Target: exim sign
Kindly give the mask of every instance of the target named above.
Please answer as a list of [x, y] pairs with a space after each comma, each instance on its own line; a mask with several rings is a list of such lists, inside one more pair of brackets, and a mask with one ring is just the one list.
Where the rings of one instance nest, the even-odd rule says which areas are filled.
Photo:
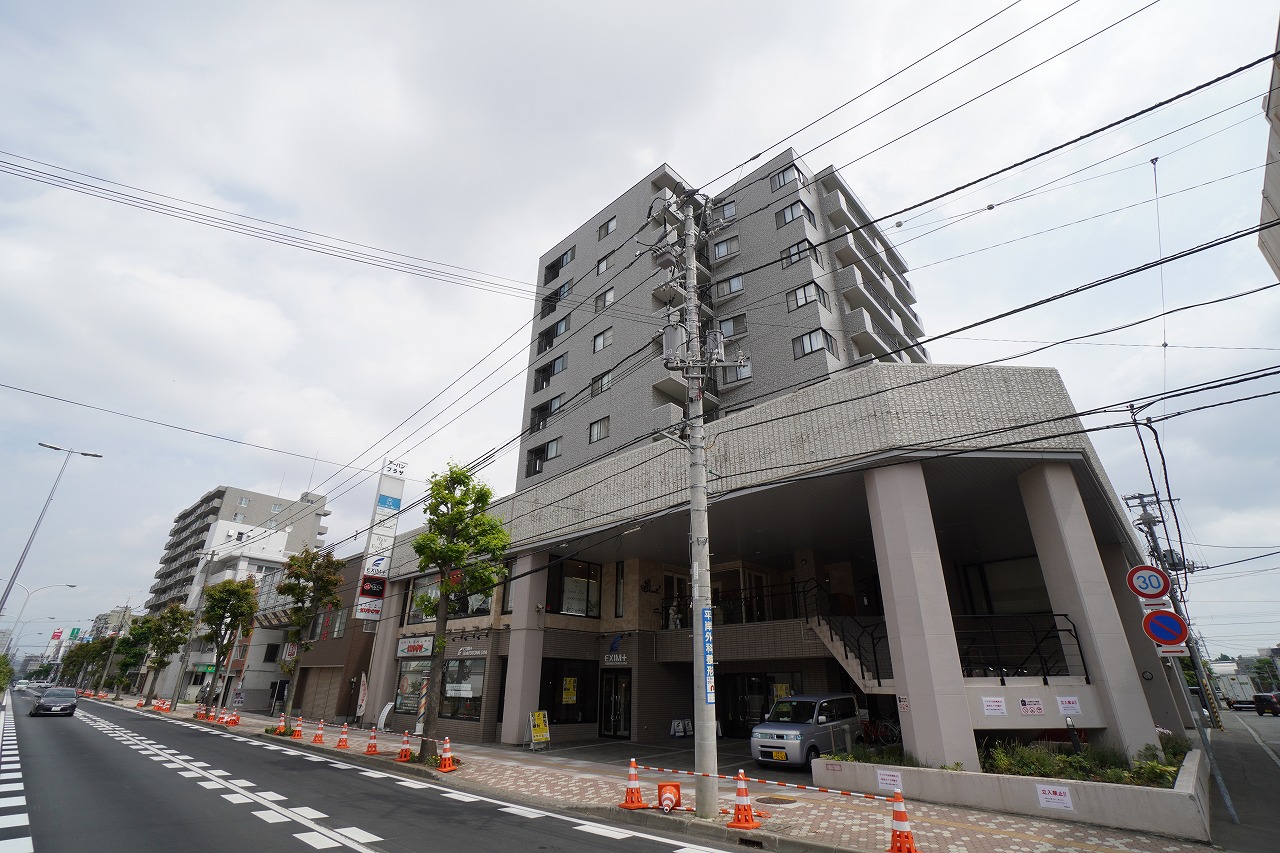
[[377, 620], [381, 618], [383, 601], [404, 488], [403, 463], [388, 460], [379, 479], [377, 496], [372, 516], [362, 569], [359, 592], [354, 610], [354, 618], [362, 620]]

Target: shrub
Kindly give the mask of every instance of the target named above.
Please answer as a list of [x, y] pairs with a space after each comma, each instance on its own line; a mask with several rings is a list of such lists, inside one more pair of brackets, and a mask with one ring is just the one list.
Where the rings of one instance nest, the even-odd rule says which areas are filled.
[[893, 744], [881, 747], [873, 747], [864, 743], [856, 743], [851, 751], [834, 753], [829, 757], [834, 760], [877, 764], [893, 766], [918, 767], [924, 766], [914, 755], [906, 751], [901, 744]]
[[1177, 766], [1161, 763], [1155, 745], [1146, 745], [1136, 756], [1132, 767], [1124, 754], [1118, 750], [1098, 745], [1088, 746], [1079, 753], [1066, 751], [1060, 746], [1045, 744], [1020, 744], [1013, 741], [988, 745], [981, 753], [981, 764], [984, 772], [1009, 775], [1032, 776], [1082, 781], [1094, 781], [1171, 788], [1177, 776]]

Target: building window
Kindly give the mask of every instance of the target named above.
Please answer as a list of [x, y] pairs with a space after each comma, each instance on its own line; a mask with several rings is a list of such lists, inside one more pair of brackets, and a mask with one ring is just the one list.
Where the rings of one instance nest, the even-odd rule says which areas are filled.
[[819, 266], [824, 267], [819, 252], [815, 249], [810, 241], [805, 239], [785, 249], [780, 252], [781, 266], [785, 268], [808, 257], [812, 257]]
[[533, 476], [542, 472], [547, 461], [560, 456], [560, 439], [556, 438], [549, 441], [545, 444], [527, 451], [526, 476]]
[[266, 644], [264, 648], [264, 652], [263, 663], [273, 663], [278, 661], [281, 648], [280, 644], [271, 643], [273, 644]]
[[780, 228], [798, 218], [803, 217], [809, 220], [810, 224], [816, 226], [816, 221], [815, 216], [803, 201], [798, 200], [774, 214], [777, 227]]
[[594, 303], [594, 309], [596, 313], [600, 313], [614, 303], [614, 288], [610, 287], [601, 293], [595, 296]]
[[565, 369], [566, 363], [566, 357], [563, 353], [547, 364], [539, 368], [535, 372], [534, 392], [547, 388], [552, 377]]
[[347, 622], [347, 611], [344, 606], [333, 612], [333, 616], [329, 630], [329, 637], [332, 639], [338, 639], [344, 636]]
[[244, 523], [246, 518], [244, 513], [237, 512], [233, 514], [232, 519], [233, 523]]
[[739, 237], [736, 235], [714, 244], [714, 256], [717, 261], [738, 252], [740, 247]]
[[812, 281], [790, 292], [787, 295], [788, 312], [804, 305], [816, 301], [820, 303], [824, 308], [830, 309], [829, 297], [825, 290]]
[[563, 395], [558, 395], [547, 402], [531, 410], [530, 433], [539, 431], [547, 426], [548, 418], [558, 410], [563, 401]]
[[237, 504], [241, 507], [248, 507], [250, 504], [250, 497], [240, 497]]
[[417, 714], [419, 697], [426, 687], [431, 662], [428, 658], [399, 661], [399, 674], [394, 702], [394, 710], [399, 713]]
[[369, 619], [367, 620], [362, 620], [363, 632], [368, 633], [377, 633], [378, 619]]
[[576, 247], [571, 247], [558, 258], [545, 267], [544, 283], [548, 283], [556, 279], [559, 275], [561, 270], [574, 260]]
[[569, 330], [570, 326], [570, 316], [566, 316], [539, 334], [537, 345], [537, 351], [539, 355], [551, 348], [554, 344], [555, 340]]
[[599, 352], [612, 344], [612, 326], [598, 333], [593, 338], [593, 352]]
[[460, 659], [447, 661], [444, 666], [444, 686], [445, 692], [440, 704], [439, 719], [480, 720], [486, 663], [486, 659]]
[[598, 718], [598, 684], [600, 664], [595, 660], [572, 660], [547, 658], [542, 660], [539, 703], [538, 707], [547, 711], [549, 724], [596, 723]]
[[803, 174], [793, 163], [771, 176], [771, 187], [773, 191], [777, 191], [794, 180], [798, 182], [798, 187], [804, 187], [808, 182]]
[[716, 294], [718, 298], [724, 298], [743, 291], [744, 285], [744, 276], [740, 274], [732, 277], [727, 280], [717, 283]]
[[599, 259], [597, 263], [597, 275], [602, 275], [609, 269], [614, 266], [615, 253], [611, 253]]
[[610, 370], [597, 376], [592, 380], [590, 391], [591, 396], [597, 396], [610, 388], [612, 383], [612, 371]]
[[283, 509], [283, 503], [273, 503], [271, 506], [271, 512], [276, 513], [280, 513]]
[[600, 597], [601, 565], [570, 559], [564, 559], [553, 555], [547, 569], [547, 597], [545, 608], [547, 612], [596, 618], [600, 617]]
[[723, 368], [723, 384], [729, 384], [751, 378], [752, 374], [751, 370], [751, 366], [749, 362], [745, 362], [741, 364], [730, 365]]
[[736, 213], [736, 205], [735, 201], [731, 200], [723, 203], [718, 209], [718, 215], [721, 220], [729, 220], [735, 217]]
[[598, 239], [601, 240], [613, 233], [616, 229], [617, 225], [617, 218], [615, 215], [598, 227]]
[[592, 422], [589, 426], [589, 443], [593, 443], [608, 437], [609, 433], [609, 417], [607, 416], [599, 420]]
[[825, 349], [838, 356], [838, 347], [834, 338], [824, 329], [818, 329], [793, 339], [793, 352], [796, 359], [817, 351]]
[[265, 523], [265, 527], [268, 529], [274, 529], [278, 526], [278, 522], [276, 518], [270, 518]]
[[721, 332], [726, 339], [746, 332], [746, 319], [744, 313], [719, 321], [719, 327]]
[[501, 583], [502, 592], [501, 599], [501, 613], [506, 614], [512, 613], [512, 584], [511, 577], [513, 573], [516, 562], [514, 558], [508, 558], [504, 560], [504, 579]]
[[625, 566], [625, 561], [617, 561], [615, 565], [614, 617], [619, 618], [624, 617]]

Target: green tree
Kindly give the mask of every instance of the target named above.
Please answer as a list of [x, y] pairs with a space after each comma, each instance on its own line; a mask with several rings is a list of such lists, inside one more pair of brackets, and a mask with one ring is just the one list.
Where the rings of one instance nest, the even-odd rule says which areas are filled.
[[229, 657], [230, 651], [240, 633], [250, 628], [257, 609], [255, 580], [251, 577], [241, 581], [226, 580], [207, 587], [204, 592], [204, 606], [200, 617], [208, 629], [201, 637], [213, 645], [215, 653], [215, 666], [213, 676], [206, 684], [206, 703], [217, 704], [218, 698], [216, 694], [218, 677]]
[[62, 676], [64, 681], [91, 685], [106, 662], [112, 642], [111, 638], [105, 637], [78, 643], [64, 654], [62, 662]]
[[116, 649], [117, 661], [118, 685], [127, 685], [129, 672], [141, 666], [146, 657], [156, 625], [155, 617], [148, 615], [133, 619], [126, 634], [121, 637]]
[[287, 730], [291, 730], [293, 702], [297, 692], [296, 673], [301, 652], [311, 650], [310, 630], [320, 612], [342, 605], [337, 591], [341, 583], [345, 562], [335, 558], [328, 552], [322, 553], [306, 548], [301, 553], [291, 556], [286, 563], [276, 590], [293, 602], [289, 610], [289, 627], [286, 633], [287, 642], [298, 644], [299, 654], [291, 659], [281, 661], [280, 668], [293, 682], [290, 686], [284, 711]]
[[4, 654], [0, 656], [0, 684], [8, 684], [15, 679], [15, 669], [10, 654]]
[[1259, 682], [1259, 686], [1264, 692], [1277, 689], [1277, 685], [1280, 684], [1280, 674], [1278, 674], [1275, 660], [1270, 657], [1259, 657], [1254, 660], [1252, 676]]
[[150, 706], [154, 698], [160, 674], [168, 665], [173, 654], [182, 648], [187, 641], [195, 624], [195, 614], [190, 610], [177, 604], [173, 604], [154, 617], [154, 623], [150, 630], [148, 669], [151, 677], [144, 701], [144, 706]]
[[[450, 613], [468, 595], [491, 592], [506, 573], [502, 560], [511, 540], [500, 519], [487, 513], [493, 497], [491, 487], [474, 479], [466, 468], [451, 463], [445, 472], [435, 475], [430, 481], [424, 511], [426, 518], [425, 531], [412, 542], [420, 569], [438, 578], [435, 588], [416, 597], [414, 603], [422, 612], [435, 614], [434, 638], [426, 682], [427, 698], [423, 733], [426, 738], [436, 739], [439, 711], [445, 691], [444, 682], [446, 635]], [[420, 751], [419, 760], [425, 762], [427, 750]]]

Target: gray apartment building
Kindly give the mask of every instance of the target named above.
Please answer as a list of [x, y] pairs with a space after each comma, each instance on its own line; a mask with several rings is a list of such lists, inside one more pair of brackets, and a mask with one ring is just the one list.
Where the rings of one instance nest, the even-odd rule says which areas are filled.
[[[1179, 731], [1193, 722], [1176, 667], [1142, 634], [1142, 609], [1124, 578], [1146, 555], [1055, 371], [1040, 368], [932, 364], [917, 340], [923, 334], [903, 262], [844, 182], [831, 169], [815, 174], [788, 151], [703, 205], [710, 233], [697, 277], [708, 298], [703, 320], [725, 331], [727, 361], [705, 389], [714, 675], [694, 653], [689, 545], [688, 456], [678, 444], [650, 438], [683, 418], [684, 378], [665, 369], [657, 336], [682, 294], [670, 277], [675, 236], [663, 208], [686, 186], [667, 166], [658, 168], [541, 259], [542, 299], [530, 357], [522, 467], [515, 492], [492, 506], [510, 533], [509, 580], [491, 593], [461, 600], [447, 634], [441, 731], [457, 741], [527, 743], [530, 713], [544, 711], [556, 742], [608, 738], [655, 743], [680, 735], [712, 676], [717, 723], [726, 737], [747, 738], [776, 698], [799, 693], [852, 691], [869, 720], [899, 724], [906, 748], [924, 762], [977, 768], [976, 743], [984, 739], [1065, 739], [1066, 722], [1131, 754], [1157, 739], [1156, 725]], [[392, 708], [386, 724], [395, 731], [413, 726], [421, 685], [428, 682], [434, 620], [411, 605], [436, 579], [420, 570], [409, 531], [396, 537], [383, 612], [370, 661], [369, 709]]]
[[[174, 603], [196, 610], [199, 593], [197, 578], [205, 585], [229, 579], [239, 580], [251, 576], [260, 577], [278, 571], [288, 557], [307, 548], [323, 548], [324, 520], [329, 514], [324, 496], [304, 491], [297, 500], [220, 485], [175, 517], [146, 606], [149, 613], [157, 613]], [[188, 695], [201, 685], [213, 666], [208, 650], [196, 649], [185, 673], [177, 673], [177, 666], [169, 666], [160, 673], [159, 695], [168, 695], [179, 676]]]
[[[697, 253], [702, 328], [717, 327], [724, 333], [726, 361], [705, 383], [703, 401], [708, 420], [737, 411], [867, 361], [928, 363], [906, 264], [843, 178], [831, 167], [815, 173], [790, 148], [712, 199], [702, 199], [694, 212], [713, 232]], [[659, 334], [671, 313], [684, 309], [684, 277], [675, 264], [681, 246], [674, 219], [663, 210], [689, 187], [671, 168], [664, 164], [583, 224], [539, 260], [540, 290], [532, 337], [517, 488], [523, 488], [680, 422], [689, 390], [685, 378], [662, 364]]]

